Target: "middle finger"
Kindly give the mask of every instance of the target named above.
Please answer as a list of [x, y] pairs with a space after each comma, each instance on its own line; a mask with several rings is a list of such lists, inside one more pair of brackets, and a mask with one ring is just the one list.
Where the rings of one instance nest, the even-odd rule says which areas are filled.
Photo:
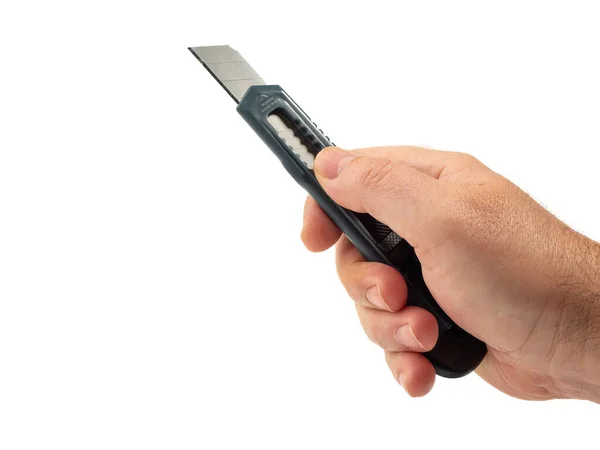
[[402, 275], [392, 267], [382, 263], [367, 262], [346, 236], [342, 236], [336, 247], [336, 264], [339, 277], [351, 298], [359, 305], [389, 311], [398, 311], [406, 304], [407, 296], [407, 287]]

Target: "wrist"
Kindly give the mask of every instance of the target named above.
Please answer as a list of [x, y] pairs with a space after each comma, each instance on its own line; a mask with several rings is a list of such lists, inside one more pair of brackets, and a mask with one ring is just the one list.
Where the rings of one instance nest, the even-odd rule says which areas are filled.
[[561, 295], [557, 305], [557, 323], [554, 340], [553, 355], [555, 371], [554, 375], [557, 391], [557, 397], [584, 399], [600, 403], [600, 244], [580, 235], [571, 249], [569, 261], [570, 271], [560, 284]]

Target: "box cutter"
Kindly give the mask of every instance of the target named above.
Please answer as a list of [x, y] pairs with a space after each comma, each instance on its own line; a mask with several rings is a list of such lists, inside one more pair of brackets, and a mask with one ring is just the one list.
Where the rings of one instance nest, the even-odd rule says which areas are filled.
[[434, 349], [424, 354], [433, 365], [438, 375], [449, 378], [457, 378], [468, 374], [479, 365], [487, 351], [486, 345], [456, 325], [438, 305], [427, 288], [422, 275], [421, 265], [410, 245], [387, 226], [367, 214], [355, 213], [336, 204], [321, 187], [313, 172], [315, 156], [324, 148], [334, 145], [280, 86], [266, 84], [237, 51], [228, 46], [207, 46], [189, 48], [195, 56], [238, 104], [237, 111], [278, 158], [288, 172], [317, 202], [325, 212], [364, 256], [368, 260], [387, 264], [398, 270], [406, 281], [408, 289], [408, 304], [421, 307], [429, 311], [436, 317], [439, 327], [439, 339]]

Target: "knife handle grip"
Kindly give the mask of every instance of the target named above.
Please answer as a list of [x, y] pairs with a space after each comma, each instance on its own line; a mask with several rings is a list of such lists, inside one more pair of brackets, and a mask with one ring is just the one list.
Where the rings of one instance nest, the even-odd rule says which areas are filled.
[[[408, 286], [408, 304], [421, 307], [431, 312], [436, 318], [439, 328], [439, 338], [433, 350], [424, 354], [433, 365], [438, 375], [449, 378], [457, 378], [468, 374], [478, 366], [487, 352], [486, 345], [455, 324], [436, 302], [425, 283], [422, 274], [421, 265], [412, 247], [392, 230], [369, 215], [352, 212], [335, 203], [320, 186], [312, 170], [311, 162], [322, 148], [334, 145], [280, 86], [275, 85], [257, 86], [249, 88], [237, 108], [239, 113], [279, 159], [290, 175], [312, 196], [325, 212], [363, 255], [367, 260], [386, 264], [396, 268], [403, 276]], [[285, 130], [273, 123], [284, 124]], [[278, 121], [272, 121], [274, 115]]]

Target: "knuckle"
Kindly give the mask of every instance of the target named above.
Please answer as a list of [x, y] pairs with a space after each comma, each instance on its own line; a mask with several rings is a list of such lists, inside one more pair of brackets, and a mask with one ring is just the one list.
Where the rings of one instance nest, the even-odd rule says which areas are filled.
[[471, 154], [462, 152], [452, 152], [451, 156], [454, 161], [462, 166], [466, 167], [470, 167], [474, 165], [481, 164], [481, 162], [476, 157]]
[[479, 161], [476, 157], [471, 154], [466, 153], [462, 152], [458, 152], [457, 155], [464, 163], [471, 164], [475, 164], [479, 162]]
[[398, 379], [401, 369], [398, 358], [398, 353], [396, 352], [385, 350], [385, 360], [388, 367], [394, 378]]
[[371, 341], [381, 347], [384, 347], [382, 337], [382, 332], [380, 328], [377, 323], [373, 322], [372, 322], [368, 328], [367, 333]]
[[386, 350], [384, 351], [385, 359], [385, 360], [389, 369], [394, 375], [395, 377], [397, 371], [395, 366], [396, 366], [395, 362], [394, 353], [390, 351]]
[[[463, 174], [465, 172], [479, 171], [483, 166], [483, 165], [477, 158], [470, 154], [459, 152], [452, 152], [448, 161], [447, 167], [449, 173], [456, 178], [459, 174]], [[478, 176], [481, 177], [481, 174]]]
[[393, 184], [393, 181], [390, 175], [394, 168], [394, 164], [388, 160], [375, 160], [370, 166], [363, 171], [360, 177], [360, 184], [363, 189], [370, 191], [378, 191], [390, 189]]
[[355, 303], [355, 307], [359, 320], [361, 326], [363, 330], [369, 339], [374, 342], [373, 339], [366, 315], [366, 307], [359, 302]]
[[[361, 319], [361, 324], [366, 334], [370, 341], [379, 346], [385, 349], [385, 338], [383, 330], [378, 321], [374, 320], [367, 320], [364, 313]], [[362, 308], [367, 308], [366, 306]]]
[[[347, 264], [342, 264], [338, 263], [337, 267], [338, 277], [342, 285], [351, 299], [358, 304], [363, 303], [362, 301], [364, 294], [362, 291], [362, 287], [359, 280], [353, 275], [352, 271]], [[358, 311], [359, 315], [362, 312]]]

